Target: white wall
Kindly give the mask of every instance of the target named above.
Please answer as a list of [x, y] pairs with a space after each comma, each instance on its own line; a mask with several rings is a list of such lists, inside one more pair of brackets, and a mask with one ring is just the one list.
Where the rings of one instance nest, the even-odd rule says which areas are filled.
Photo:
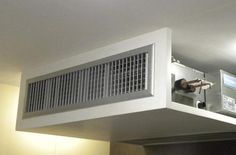
[[0, 121], [1, 125], [0, 130], [0, 155], [109, 155], [109, 142], [94, 141], [82, 139], [65, 137], [56, 136], [39, 134], [22, 132], [15, 131], [15, 127], [17, 111], [18, 99], [19, 89], [18, 87], [2, 84], [0, 84]]

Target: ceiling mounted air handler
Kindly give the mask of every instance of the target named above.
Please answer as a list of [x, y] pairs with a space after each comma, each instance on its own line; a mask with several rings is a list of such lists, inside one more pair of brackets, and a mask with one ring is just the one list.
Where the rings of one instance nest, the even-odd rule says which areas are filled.
[[171, 60], [171, 31], [166, 28], [145, 34], [110, 45], [87, 52], [56, 62], [50, 64], [46, 64], [27, 70], [22, 73], [16, 129], [17, 130], [76, 137], [100, 140], [115, 141], [127, 141], [163, 137], [171, 137], [183, 135], [229, 132], [235, 131], [236, 119], [204, 110], [172, 102], [171, 97], [171, 74], [170, 70]]

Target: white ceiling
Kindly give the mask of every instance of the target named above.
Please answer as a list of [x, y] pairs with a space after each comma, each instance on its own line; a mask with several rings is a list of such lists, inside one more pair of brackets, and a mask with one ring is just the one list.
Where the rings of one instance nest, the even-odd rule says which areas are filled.
[[42, 1], [26, 0], [0, 0], [0, 83], [6, 83], [15, 85], [19, 85], [20, 72], [25, 69], [39, 65], [43, 63], [47, 63], [75, 55], [99, 47], [164, 27], [170, 27], [173, 31], [173, 51], [177, 58], [181, 59], [188, 65], [203, 69], [204, 71], [208, 71], [220, 68], [236, 73], [236, 0], [46, 0]]

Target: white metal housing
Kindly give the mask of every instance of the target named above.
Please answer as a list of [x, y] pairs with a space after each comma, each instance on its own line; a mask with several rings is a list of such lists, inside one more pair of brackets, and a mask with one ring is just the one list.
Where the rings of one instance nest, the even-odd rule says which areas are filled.
[[[232, 132], [236, 130], [236, 119], [204, 110], [198, 109], [180, 104], [171, 102], [171, 74], [170, 70], [171, 58], [171, 31], [166, 28], [129, 39], [104, 47], [97, 49], [57, 62], [50, 64], [46, 64], [40, 67], [25, 71], [22, 74], [16, 130], [35, 132], [77, 137], [93, 139], [115, 141], [125, 141], [137, 139], [143, 139], [161, 137], [169, 137], [183, 135], [187, 135], [207, 133]], [[63, 70], [98, 60], [142, 47], [148, 45], [153, 45], [153, 61], [150, 80], [152, 84], [151, 96], [119, 101], [109, 104], [104, 104], [96, 106], [72, 109], [55, 113], [48, 113], [44, 115], [38, 115], [30, 117], [24, 117], [27, 85], [27, 80]]]

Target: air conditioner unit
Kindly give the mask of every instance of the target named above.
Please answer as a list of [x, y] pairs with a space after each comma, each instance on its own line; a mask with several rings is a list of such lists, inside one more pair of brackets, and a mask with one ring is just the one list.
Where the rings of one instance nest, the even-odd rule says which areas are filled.
[[[16, 129], [21, 131], [25, 131], [69, 136], [92, 139], [114, 141], [125, 141], [137, 139], [144, 139], [160, 137], [168, 137], [180, 135], [190, 135], [198, 133], [212, 133], [232, 131], [234, 118], [230, 118], [227, 116], [215, 117], [217, 114], [176, 103], [171, 101], [171, 31], [166, 28], [145, 34], [110, 45], [87, 52], [59, 61], [46, 64], [25, 70], [22, 75]], [[182, 124], [181, 129], [175, 129], [178, 124]], [[210, 117], [205, 117], [207, 112]]]
[[236, 106], [235, 102], [236, 98], [236, 76], [232, 74], [222, 70], [219, 70], [219, 71], [211, 73], [206, 74], [206, 77], [211, 80], [215, 83], [215, 87], [208, 91], [206, 95], [207, 95], [207, 101], [209, 104], [209, 110], [216, 112], [221, 113], [235, 117], [236, 115]]

